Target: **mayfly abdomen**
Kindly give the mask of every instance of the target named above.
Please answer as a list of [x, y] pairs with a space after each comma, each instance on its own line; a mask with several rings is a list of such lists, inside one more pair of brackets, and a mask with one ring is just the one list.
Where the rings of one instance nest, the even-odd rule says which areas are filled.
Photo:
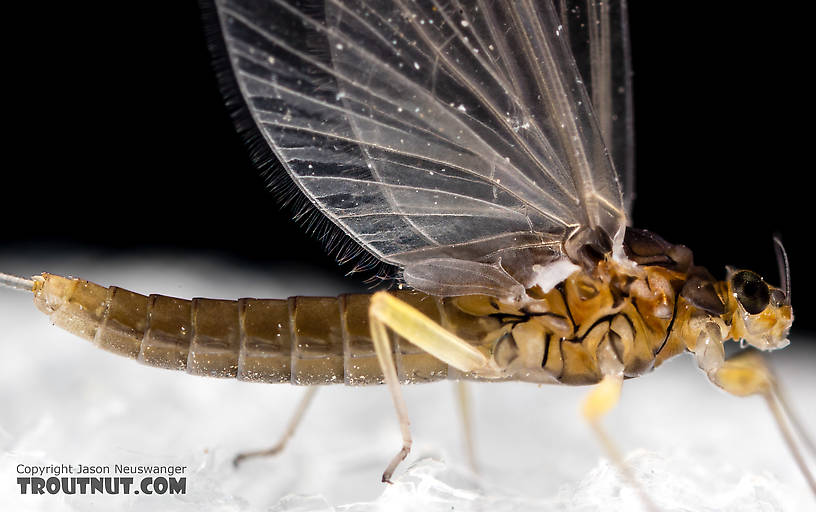
[[[342, 383], [349, 385], [381, 384], [384, 379], [371, 340], [368, 322], [370, 294], [349, 294], [336, 297], [291, 297], [287, 299], [254, 299], [225, 300], [198, 298], [188, 300], [159, 295], [146, 296], [113, 286], [108, 288], [80, 279], [71, 279], [45, 273], [34, 281], [34, 303], [56, 325], [109, 351], [138, 360], [146, 365], [185, 371], [192, 374], [261, 382], [307, 385]], [[470, 339], [488, 341], [484, 334], [496, 326], [485, 326], [461, 311], [451, 300], [434, 298], [417, 292], [395, 291], [396, 295], [438, 323], [472, 331]], [[394, 358], [400, 380], [407, 383], [428, 382], [448, 378], [448, 366], [396, 335], [393, 344]]]

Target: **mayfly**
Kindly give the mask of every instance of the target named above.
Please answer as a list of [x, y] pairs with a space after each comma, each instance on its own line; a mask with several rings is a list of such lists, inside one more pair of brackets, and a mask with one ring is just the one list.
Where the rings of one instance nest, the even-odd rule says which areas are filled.
[[782, 278], [780, 287], [771, 286], [752, 271], [731, 269], [722, 282], [694, 263], [689, 249], [630, 226], [633, 191], [633, 129], [625, 2], [521, 1], [325, 1], [317, 5], [279, 0], [217, 0], [216, 12], [235, 87], [262, 141], [277, 156], [285, 176], [319, 213], [375, 260], [399, 270], [400, 289], [394, 292], [285, 299], [189, 300], [133, 292], [49, 274], [27, 279], [3, 277], [2, 283], [34, 292], [35, 303], [55, 324], [106, 349], [153, 366], [185, 370], [193, 374], [302, 385], [386, 383], [396, 408], [404, 444], [382, 475], [387, 481], [410, 450], [411, 438], [399, 384], [445, 379], [508, 380], [594, 386], [582, 410], [614, 457], [614, 448], [601, 429], [599, 420], [617, 401], [624, 379], [640, 376], [680, 353], [691, 352], [712, 383], [735, 395], [765, 395], [810, 486], [816, 490], [787, 425], [785, 406], [771, 373], [754, 351], [726, 360], [722, 344], [732, 338], [764, 351], [784, 347], [792, 320], [789, 277], [781, 244], [777, 244]]

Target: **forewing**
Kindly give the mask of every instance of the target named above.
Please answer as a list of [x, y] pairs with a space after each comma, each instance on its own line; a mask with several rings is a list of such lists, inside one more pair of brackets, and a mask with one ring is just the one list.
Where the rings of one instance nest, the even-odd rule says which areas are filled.
[[631, 222], [631, 209], [634, 198], [634, 120], [632, 90], [632, 72], [627, 9], [627, 0], [559, 0], [557, 7], [570, 41], [570, 45], [578, 67], [592, 102], [594, 112], [618, 174], [628, 217]]
[[626, 222], [619, 185], [555, 9], [549, 2], [531, 1], [418, 2], [406, 0], [380, 1], [327, 1], [318, 5], [273, 0], [217, 0], [218, 12], [226, 44], [241, 92], [258, 127], [294, 181], [319, 210], [380, 260], [402, 266], [437, 258], [485, 262], [506, 249], [553, 245], [555, 251], [568, 234], [580, 226], [599, 227], [612, 237]]

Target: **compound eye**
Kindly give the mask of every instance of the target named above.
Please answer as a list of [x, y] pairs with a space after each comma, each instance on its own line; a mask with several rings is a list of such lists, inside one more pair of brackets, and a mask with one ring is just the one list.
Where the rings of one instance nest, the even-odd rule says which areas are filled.
[[749, 271], [740, 271], [732, 276], [731, 281], [732, 289], [735, 294], [738, 301], [748, 313], [754, 315], [762, 312], [768, 306], [770, 299], [770, 291], [767, 285], [760, 276], [753, 272]]

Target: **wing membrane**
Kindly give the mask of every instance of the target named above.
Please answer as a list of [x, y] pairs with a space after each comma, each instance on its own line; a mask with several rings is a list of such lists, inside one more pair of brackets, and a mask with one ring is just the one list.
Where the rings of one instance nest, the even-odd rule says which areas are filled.
[[598, 123], [620, 179], [626, 210], [631, 222], [631, 209], [634, 198], [634, 122], [632, 88], [632, 74], [626, 0], [559, 0], [558, 8], [563, 24], [566, 28], [575, 60], [591, 99]]
[[601, 228], [612, 236], [626, 223], [620, 187], [573, 59], [558, 14], [548, 1], [353, 1], [327, 0], [316, 5], [276, 0], [217, 0], [217, 5], [225, 40], [241, 91], [256, 123], [292, 178], [319, 210], [380, 260], [402, 266], [437, 257], [480, 261], [511, 247], [558, 246], [569, 233], [582, 226]]

